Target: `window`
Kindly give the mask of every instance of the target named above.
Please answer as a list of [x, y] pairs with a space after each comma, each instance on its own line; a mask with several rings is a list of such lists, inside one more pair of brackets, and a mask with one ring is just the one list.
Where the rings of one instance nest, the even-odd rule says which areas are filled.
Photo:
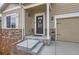
[[6, 17], [6, 22], [7, 28], [16, 28], [16, 16], [17, 15], [13, 14]]

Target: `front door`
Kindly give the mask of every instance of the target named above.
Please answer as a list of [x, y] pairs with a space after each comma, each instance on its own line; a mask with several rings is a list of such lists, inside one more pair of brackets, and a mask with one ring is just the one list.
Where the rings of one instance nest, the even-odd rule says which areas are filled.
[[38, 14], [36, 14], [35, 17], [35, 35], [43, 35], [44, 33], [44, 14], [42, 13]]

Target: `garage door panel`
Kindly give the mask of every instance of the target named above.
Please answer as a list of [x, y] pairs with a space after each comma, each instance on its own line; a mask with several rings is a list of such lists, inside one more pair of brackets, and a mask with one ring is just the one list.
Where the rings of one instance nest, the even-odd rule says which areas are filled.
[[79, 18], [70, 18], [68, 19], [58, 19], [57, 22], [57, 33], [58, 35], [57, 36], [58, 40], [69, 41], [75, 42], [79, 42]]

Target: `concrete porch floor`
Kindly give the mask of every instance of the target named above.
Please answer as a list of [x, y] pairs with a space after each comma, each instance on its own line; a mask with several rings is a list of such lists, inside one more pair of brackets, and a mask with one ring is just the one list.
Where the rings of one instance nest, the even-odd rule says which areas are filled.
[[[52, 42], [51, 45], [47, 46], [47, 45], [43, 47], [44, 48], [40, 51], [39, 55], [79, 55], [79, 43], [66, 42], [60, 41], [55, 41], [57, 42]], [[55, 43], [56, 43], [56, 44], [55, 45]]]

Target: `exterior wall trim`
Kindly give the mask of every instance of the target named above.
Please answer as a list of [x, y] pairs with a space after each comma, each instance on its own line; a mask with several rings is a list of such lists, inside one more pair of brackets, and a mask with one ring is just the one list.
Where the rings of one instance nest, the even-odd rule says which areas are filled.
[[[47, 20], [46, 19], [47, 23], [47, 40], [50, 40], [49, 29], [49, 24], [50, 16], [49, 18], [50, 14], [50, 9], [49, 11], [50, 7], [50, 4], [48, 2], [46, 5], [46, 14], [47, 18], [46, 16]], [[48, 43], [49, 43], [49, 42], [48, 41]]]
[[16, 6], [16, 7], [6, 10], [3, 11], [3, 13], [4, 13], [17, 9], [21, 8], [21, 6]]
[[79, 16], [79, 12], [75, 12], [77, 13], [70, 13], [66, 14], [56, 15], [55, 18], [65, 18], [74, 17], [78, 17]]
[[74, 12], [76, 13], [70, 13], [66, 14], [56, 15], [54, 17], [54, 21], [56, 22], [54, 22], [55, 34], [55, 40], [57, 40], [57, 19], [60, 18], [66, 18], [75, 17], [79, 17], [79, 12]]

